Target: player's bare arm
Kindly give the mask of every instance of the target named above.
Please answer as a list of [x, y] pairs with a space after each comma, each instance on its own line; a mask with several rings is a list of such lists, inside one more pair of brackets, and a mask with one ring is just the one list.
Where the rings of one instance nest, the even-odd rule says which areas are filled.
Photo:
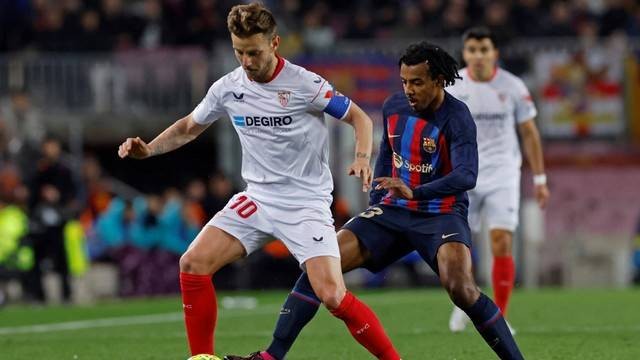
[[367, 192], [371, 188], [372, 170], [370, 165], [370, 161], [372, 148], [372, 135], [373, 127], [371, 118], [356, 104], [353, 101], [348, 112], [343, 120], [355, 128], [355, 157], [354, 162], [348, 167], [348, 174], [361, 178], [363, 186], [362, 188], [363, 192]]
[[375, 188], [375, 190], [379, 190], [383, 189], [388, 191], [392, 196], [404, 199], [411, 200], [413, 199], [413, 190], [408, 186], [404, 183], [402, 179], [394, 177], [378, 177], [373, 180], [378, 183]]
[[522, 139], [522, 144], [525, 156], [534, 174], [535, 197], [540, 207], [544, 208], [550, 195], [550, 193], [546, 183], [546, 178], [544, 168], [544, 162], [540, 135], [533, 119], [530, 119], [520, 124], [518, 128]]
[[136, 159], [144, 159], [149, 157], [166, 153], [176, 149], [193, 140], [205, 130], [210, 125], [200, 125], [195, 122], [191, 114], [177, 121], [166, 129], [148, 144], [138, 137], [134, 138], [127, 138], [120, 146], [118, 150], [118, 154], [121, 158], [130, 157]]

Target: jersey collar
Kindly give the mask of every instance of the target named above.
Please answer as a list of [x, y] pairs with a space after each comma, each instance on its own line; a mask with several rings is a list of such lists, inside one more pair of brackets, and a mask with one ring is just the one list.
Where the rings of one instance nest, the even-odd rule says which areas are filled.
[[494, 80], [498, 72], [498, 67], [496, 66], [494, 66], [492, 74], [489, 80], [485, 81], [480, 81], [474, 78], [471, 71], [470, 71], [468, 67], [466, 69], [467, 74], [470, 79], [475, 82], [490, 82]]
[[283, 68], [285, 64], [285, 62], [284, 58], [283, 58], [277, 54], [276, 55], [278, 63], [277, 64], [274, 72], [272, 75], [265, 83], [268, 83], [272, 81], [279, 75]]

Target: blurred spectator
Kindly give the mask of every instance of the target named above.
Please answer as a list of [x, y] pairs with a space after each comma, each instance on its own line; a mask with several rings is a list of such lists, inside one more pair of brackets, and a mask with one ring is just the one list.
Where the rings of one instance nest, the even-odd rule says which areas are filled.
[[551, 5], [550, 12], [547, 23], [545, 26], [546, 31], [544, 35], [551, 36], [574, 36], [575, 32], [572, 26], [571, 10], [569, 2], [563, 1], [554, 1]]
[[372, 5], [375, 16], [375, 22], [378, 35], [382, 34], [384, 36], [391, 33], [393, 28], [397, 25], [401, 17], [400, 2], [393, 2], [382, 0], [373, 0]]
[[634, 8], [638, 6], [637, 1], [634, 6], [634, 1], [624, 0], [607, 0], [606, 3], [607, 7], [601, 17], [600, 36], [607, 36], [619, 30], [625, 30], [625, 28], [629, 22], [630, 15]]
[[52, 4], [40, 1], [35, 1], [36, 7], [35, 35], [34, 40], [36, 48], [44, 51], [59, 52], [69, 50], [73, 48], [71, 41], [73, 33], [69, 27], [65, 26], [65, 13], [63, 8], [57, 4]]
[[628, 35], [634, 37], [640, 37], [640, 6], [636, 6], [635, 10], [631, 13], [626, 29]]
[[348, 28], [345, 34], [344, 33], [344, 38], [349, 39], [363, 39], [372, 38], [375, 33], [375, 25], [369, 9], [364, 7], [359, 7], [354, 13]]
[[30, 42], [32, 34], [31, 16], [32, 8], [29, 0], [18, 0], [6, 1], [0, 1], [0, 52], [11, 51], [21, 49]]
[[189, 44], [197, 45], [208, 50], [212, 49], [215, 40], [221, 38], [227, 38], [229, 35], [226, 24], [226, 19], [221, 15], [227, 12], [223, 9], [223, 5], [216, 0], [195, 0], [189, 12], [189, 19], [187, 25], [185, 41]]
[[514, 23], [518, 34], [525, 36], [534, 36], [539, 35], [541, 30], [543, 27], [544, 14], [540, 6], [540, 0], [518, 0], [512, 10], [513, 25]]
[[101, 52], [110, 50], [110, 46], [109, 39], [103, 26], [100, 14], [95, 9], [86, 9], [80, 14], [79, 23], [79, 29], [76, 37], [74, 50], [92, 52]]
[[444, 11], [442, 18], [442, 27], [437, 36], [442, 37], [455, 37], [460, 36], [469, 25], [469, 20], [466, 13], [465, 5], [459, 3], [451, 2]]
[[170, 44], [174, 41], [173, 37], [169, 29], [162, 12], [163, 10], [160, 0], [145, 0], [143, 8], [143, 23], [140, 36], [139, 44], [141, 48], [148, 49], [156, 49], [166, 44]]
[[60, 162], [61, 148], [59, 141], [53, 138], [47, 138], [42, 145], [42, 157], [38, 162], [36, 173], [31, 185], [31, 189], [29, 237], [34, 250], [35, 263], [26, 283], [27, 294], [35, 301], [42, 302], [46, 301], [42, 283], [42, 275], [46, 270], [50, 270], [60, 275], [62, 287], [62, 297], [65, 302], [71, 301], [71, 291], [68, 264], [63, 230], [67, 221], [73, 217], [75, 209], [75, 187], [72, 181], [70, 170]]
[[[294, 32], [299, 32], [303, 29], [301, 20], [306, 16], [301, 4], [301, 0], [284, 0], [278, 2], [278, 9], [280, 13], [278, 17], [279, 21], [278, 26], [278, 32], [283, 36], [287, 36]], [[313, 7], [320, 5], [326, 8], [326, 3], [322, 2], [323, 3], [316, 3]]]
[[4, 197], [0, 196], [0, 306], [4, 305], [7, 299], [6, 292], [4, 288], [5, 281], [19, 277], [21, 271], [27, 270], [32, 264], [32, 250], [22, 245], [22, 241], [28, 230], [28, 219], [26, 213], [22, 207], [6, 202]]
[[484, 16], [486, 25], [496, 37], [496, 42], [499, 47], [508, 44], [515, 36], [515, 31], [510, 19], [510, 9], [507, 3], [502, 1], [497, 1], [491, 2], [485, 7], [485, 12]]
[[[421, 38], [425, 32], [425, 30], [422, 12], [420, 12], [418, 7], [414, 5], [411, 5], [403, 8], [402, 19], [399, 24], [394, 30], [392, 36], [393, 38], [402, 39], [414, 39]], [[430, 35], [430, 31], [427, 30], [426, 35], [428, 38]]]
[[107, 38], [107, 42], [110, 48], [116, 50], [124, 50], [133, 48], [138, 43], [138, 39], [141, 28], [142, 22], [139, 18], [133, 16], [125, 11], [122, 0], [102, 0], [101, 4], [102, 18], [102, 22]]
[[326, 50], [332, 47], [335, 41], [335, 34], [333, 29], [328, 24], [328, 9], [324, 3], [320, 2], [315, 5], [310, 11], [305, 14], [304, 19], [304, 24], [302, 34], [304, 46], [306, 50], [313, 52]]
[[40, 146], [45, 133], [45, 128], [39, 111], [32, 107], [30, 97], [27, 91], [20, 89], [11, 90], [10, 98], [0, 103], [0, 154], [10, 159], [20, 167], [20, 173], [24, 177], [28, 177], [32, 174], [34, 169], [33, 165], [36, 161], [40, 153]]

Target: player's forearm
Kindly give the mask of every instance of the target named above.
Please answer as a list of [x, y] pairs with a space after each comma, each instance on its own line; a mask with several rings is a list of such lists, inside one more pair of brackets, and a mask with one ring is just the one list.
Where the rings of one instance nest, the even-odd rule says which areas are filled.
[[372, 149], [373, 125], [371, 120], [367, 114], [356, 104], [352, 103], [349, 113], [345, 121], [354, 127], [355, 135], [355, 160], [370, 160]]
[[524, 132], [522, 133], [523, 149], [527, 160], [534, 174], [544, 174], [544, 163], [541, 140], [537, 128], [534, 126], [529, 128]]
[[196, 138], [199, 133], [192, 130], [190, 125], [189, 116], [188, 116], [177, 121], [166, 129], [153, 140], [149, 144], [152, 156], [163, 154], [174, 150], [191, 141]]
[[413, 189], [414, 200], [429, 200], [439, 198], [445, 196], [456, 195], [474, 188], [476, 183], [477, 175], [477, 170], [475, 173], [472, 168], [462, 166], [455, 169], [450, 173], [439, 179], [419, 186]]

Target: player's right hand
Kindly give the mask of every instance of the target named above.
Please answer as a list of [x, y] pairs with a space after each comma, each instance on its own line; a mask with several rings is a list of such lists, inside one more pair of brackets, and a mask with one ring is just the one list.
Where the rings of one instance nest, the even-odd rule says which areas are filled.
[[119, 157], [122, 158], [130, 157], [136, 159], [143, 159], [149, 157], [151, 154], [151, 150], [150, 146], [143, 141], [139, 136], [135, 138], [128, 138], [119, 146], [118, 153]]
[[367, 160], [357, 160], [352, 163], [347, 170], [348, 176], [355, 176], [362, 179], [362, 192], [368, 192], [371, 186], [373, 174], [372, 170], [369, 163], [367, 158]]

